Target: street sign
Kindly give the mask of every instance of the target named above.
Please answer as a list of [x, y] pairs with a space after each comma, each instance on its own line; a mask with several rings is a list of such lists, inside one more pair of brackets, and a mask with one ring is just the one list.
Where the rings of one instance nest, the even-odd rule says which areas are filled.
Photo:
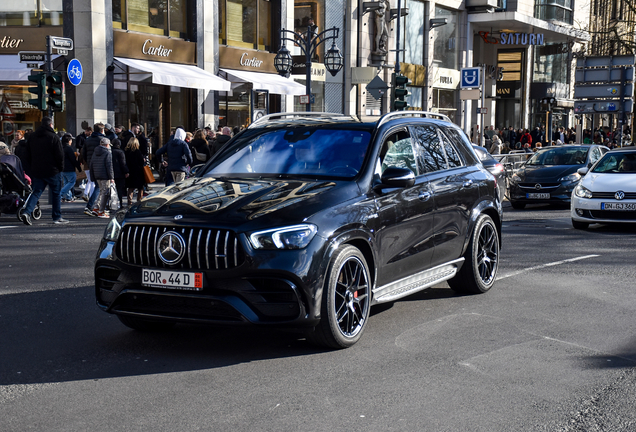
[[[596, 85], [581, 85], [575, 86], [574, 99], [589, 98], [621, 98], [621, 84], [598, 84]], [[624, 85], [623, 97], [629, 98], [633, 94], [633, 83], [629, 83]]]
[[618, 56], [606, 56], [588, 57], [578, 58], [576, 68], [592, 67], [615, 66], [624, 66], [635, 65], [635, 60], [636, 60], [634, 55], [620, 55]]
[[478, 100], [480, 97], [480, 89], [476, 88], [478, 89], [461, 89], [460, 92], [460, 99], [463, 100]]
[[39, 67], [38, 63], [27, 63], [27, 68], [30, 69], [37, 69]]
[[460, 85], [461, 89], [475, 88], [480, 86], [480, 82], [481, 68], [479, 67], [472, 67], [468, 68], [461, 68], [461, 80]]
[[35, 63], [41, 63], [45, 61], [45, 52], [32, 52], [22, 51], [18, 53], [19, 57], [19, 63], [26, 63], [30, 64]]
[[68, 55], [68, 50], [66, 49], [59, 49], [58, 47], [57, 52], [57, 54], [62, 55]]
[[309, 95], [300, 95], [299, 98], [299, 103], [302, 104], [308, 104], [310, 102], [310, 98]]
[[[619, 112], [621, 107], [621, 101], [586, 100], [588, 101], [575, 101], [574, 106], [574, 114], [585, 114], [606, 113]], [[633, 100], [624, 100], [623, 112], [632, 112], [633, 108]]]
[[67, 69], [67, 74], [69, 81], [72, 85], [77, 86], [81, 83], [83, 75], [83, 71], [81, 63], [78, 59], [72, 59], [69, 63]]
[[370, 94], [377, 100], [378, 100], [385, 94], [389, 87], [379, 76], [377, 76], [369, 82], [366, 87]]
[[[622, 82], [623, 80], [621, 68], [598, 68], [594, 69], [577, 69], [575, 72], [575, 83], [594, 83], [603, 82], [607, 83], [612, 82]], [[625, 67], [625, 76], [624, 81], [634, 81], [634, 67]]]
[[482, 107], [484, 108], [477, 108], [477, 114], [488, 114], [488, 108], [486, 107]]
[[54, 36], [50, 36], [50, 39], [52, 48], [60, 49], [65, 50], [73, 50], [74, 46], [73, 44], [73, 40], [69, 38], [58, 37]]

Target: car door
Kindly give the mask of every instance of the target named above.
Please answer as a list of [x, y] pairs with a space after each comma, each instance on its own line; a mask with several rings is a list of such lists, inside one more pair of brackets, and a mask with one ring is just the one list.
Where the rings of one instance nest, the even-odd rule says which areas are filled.
[[469, 220], [472, 209], [479, 198], [479, 183], [473, 174], [480, 169], [472, 165], [467, 165], [452, 141], [436, 126], [431, 124], [414, 127], [412, 132], [417, 142], [418, 147], [424, 161], [430, 187], [435, 201], [434, 238], [435, 249], [431, 265], [435, 266], [455, 259], [461, 256], [468, 229]]
[[378, 180], [387, 167], [409, 168], [416, 177], [414, 186], [406, 188], [383, 188], [376, 191], [376, 201], [378, 217], [375, 221], [375, 229], [379, 263], [378, 267], [377, 286], [380, 287], [390, 282], [401, 279], [428, 267], [432, 258], [434, 249], [433, 234], [434, 203], [427, 176], [422, 174], [418, 166], [414, 144], [407, 127], [390, 130], [383, 139], [384, 143], [378, 159], [376, 172]]

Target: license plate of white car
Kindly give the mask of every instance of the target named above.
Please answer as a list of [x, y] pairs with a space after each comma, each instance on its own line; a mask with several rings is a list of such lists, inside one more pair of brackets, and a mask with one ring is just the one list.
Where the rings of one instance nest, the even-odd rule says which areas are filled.
[[601, 203], [601, 210], [627, 211], [635, 211], [636, 209], [636, 203]]
[[548, 199], [550, 198], [550, 194], [548, 193], [527, 193], [526, 196], [527, 199]]
[[203, 288], [203, 273], [187, 272], [180, 272], [152, 269], [142, 269], [142, 286], [157, 288], [162, 288], [177, 289], [199, 291]]

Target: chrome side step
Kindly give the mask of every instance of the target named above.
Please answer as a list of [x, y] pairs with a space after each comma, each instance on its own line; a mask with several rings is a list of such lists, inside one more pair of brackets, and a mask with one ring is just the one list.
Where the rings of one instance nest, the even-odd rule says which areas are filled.
[[388, 302], [397, 300], [447, 280], [455, 276], [465, 258], [458, 259], [421, 272], [383, 286], [373, 290], [374, 299], [373, 304]]

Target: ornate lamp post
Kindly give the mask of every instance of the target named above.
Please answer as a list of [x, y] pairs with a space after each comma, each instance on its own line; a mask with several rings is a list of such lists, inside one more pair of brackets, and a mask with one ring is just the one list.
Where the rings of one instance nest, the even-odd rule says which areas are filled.
[[[339, 33], [339, 29], [335, 27], [325, 30], [317, 34], [313, 31], [312, 27], [308, 25], [306, 35], [285, 29], [281, 29], [281, 40], [282, 44], [275, 58], [274, 63], [276, 70], [280, 75], [287, 76], [290, 74], [292, 67], [292, 58], [289, 51], [285, 45], [285, 41], [289, 41], [299, 46], [305, 55], [306, 75], [306, 94], [311, 97], [311, 61], [318, 46], [330, 39], [334, 40], [332, 46], [325, 55], [324, 61], [327, 71], [334, 76], [343, 68], [344, 61], [339, 49], [336, 45], [335, 41], [338, 37]], [[311, 98], [306, 107], [306, 111], [311, 111]]]

